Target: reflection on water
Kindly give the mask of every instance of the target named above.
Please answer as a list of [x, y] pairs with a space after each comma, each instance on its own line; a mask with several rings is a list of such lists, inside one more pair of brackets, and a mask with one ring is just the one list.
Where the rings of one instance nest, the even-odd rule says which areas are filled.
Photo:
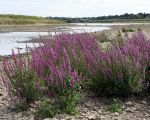
[[74, 26], [70, 27], [65, 27], [76, 32], [93, 32], [106, 30], [111, 28], [107, 27], [103, 27], [91, 26], [90, 26]]
[[[17, 52], [17, 48], [21, 48], [22, 49], [21, 52], [24, 52], [25, 49], [24, 49], [26, 46], [33, 47], [33, 44], [31, 43], [22, 43], [20, 42], [31, 40], [31, 39], [36, 37], [43, 36], [47, 35], [52, 34], [52, 35], [56, 33], [54, 32], [49, 32], [51, 33], [45, 32], [11, 32], [9, 33], [1, 33], [0, 36], [0, 55], [10, 55], [13, 48], [15, 52], [16, 50]], [[63, 28], [61, 27], [56, 28], [59, 29], [66, 31], [75, 32], [93, 32], [100, 31], [108, 29], [111, 29], [107, 27], [92, 26], [92, 25], [90, 26], [76, 26], [64, 27]], [[38, 46], [38, 44], [34, 44], [37, 46]]]

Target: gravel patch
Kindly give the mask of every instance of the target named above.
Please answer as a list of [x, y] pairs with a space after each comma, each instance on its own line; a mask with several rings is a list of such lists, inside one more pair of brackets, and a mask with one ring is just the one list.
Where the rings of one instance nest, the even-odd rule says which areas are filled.
[[[109, 99], [105, 98], [87, 97], [89, 98], [84, 99], [77, 107], [77, 108], [79, 112], [76, 116], [70, 116], [66, 114], [60, 114], [55, 116], [55, 118], [47, 118], [43, 120], [150, 120], [150, 106], [146, 99], [139, 100], [135, 98], [129, 98], [123, 102], [123, 110], [119, 113], [112, 113], [108, 111], [107, 110], [109, 103]], [[14, 106], [9, 102], [6, 91], [2, 85], [0, 85], [0, 93], [2, 93], [0, 96], [0, 120], [35, 120], [34, 112], [34, 108], [30, 108], [29, 110], [22, 112], [16, 112]]]

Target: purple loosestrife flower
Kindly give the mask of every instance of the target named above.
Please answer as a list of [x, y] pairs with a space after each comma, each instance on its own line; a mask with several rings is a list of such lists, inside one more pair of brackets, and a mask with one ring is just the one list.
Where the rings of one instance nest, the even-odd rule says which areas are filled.
[[63, 56], [64, 54], [63, 61], [63, 66], [67, 69], [67, 73], [70, 74], [72, 69], [71, 70], [71, 65], [69, 57], [65, 48], [63, 48]]
[[63, 88], [64, 81], [63, 80], [63, 69], [61, 68], [57, 68], [58, 81], [59, 83], [60, 88]]
[[[12, 50], [12, 54], [13, 60], [15, 64], [16, 65], [17, 65], [17, 58], [15, 52], [14, 54], [14, 50]], [[16, 66], [16, 67], [17, 67], [18, 66]]]

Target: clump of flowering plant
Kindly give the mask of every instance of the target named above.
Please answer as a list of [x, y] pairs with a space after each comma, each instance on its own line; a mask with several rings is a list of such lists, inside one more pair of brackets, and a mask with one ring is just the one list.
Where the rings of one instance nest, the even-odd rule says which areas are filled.
[[119, 95], [127, 95], [131, 93], [137, 93], [141, 92], [144, 88], [144, 84], [148, 85], [149, 81], [146, 80], [145, 75], [147, 76], [146, 68], [149, 66], [150, 56], [150, 40], [149, 40], [145, 37], [143, 33], [135, 33], [130, 39], [127, 35], [125, 38], [122, 38], [122, 44], [119, 44], [120, 41], [113, 42], [112, 46], [106, 51], [101, 54], [100, 58], [101, 62], [98, 66], [99, 70], [93, 75], [93, 83], [94, 87], [93, 88], [100, 93], [112, 95], [116, 94]]

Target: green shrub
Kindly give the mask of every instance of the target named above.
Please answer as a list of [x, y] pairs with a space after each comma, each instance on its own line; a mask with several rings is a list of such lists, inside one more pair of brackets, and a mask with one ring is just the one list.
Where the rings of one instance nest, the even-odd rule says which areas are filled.
[[109, 49], [101, 54], [100, 59], [96, 64], [97, 66], [92, 71], [92, 73], [95, 69], [97, 70], [94, 74], [90, 75], [92, 76], [92, 81], [90, 81], [91, 90], [93, 90], [96, 95], [103, 95], [114, 96], [114, 95], [118, 96], [122, 96], [126, 97], [132, 94], [139, 94], [145, 89], [143, 85], [143, 81], [144, 82], [148, 83], [148, 76], [147, 74], [147, 78], [143, 77], [148, 72], [145, 72], [145, 66], [149, 66], [149, 52], [150, 54], [149, 48], [150, 42], [145, 37], [142, 33], [137, 33], [130, 38], [128, 37], [123, 40], [119, 39], [120, 43], [116, 40]]
[[142, 32], [142, 29], [141, 28], [137, 28], [137, 32]]
[[43, 99], [36, 113], [36, 115], [37, 119], [41, 119], [50, 117], [50, 118], [55, 116], [58, 113], [64, 113], [72, 115], [76, 115], [77, 114], [76, 105], [78, 102], [80, 98], [79, 89], [79, 85], [76, 85], [75, 88], [72, 88], [70, 83], [70, 79], [68, 78], [66, 81], [66, 86], [67, 84], [66, 88], [62, 89], [57, 89], [59, 88], [52, 89], [55, 91], [55, 95], [52, 98], [54, 99], [52, 100], [48, 98], [49, 99]]
[[105, 32], [100, 32], [102, 33], [96, 33], [96, 38], [98, 42], [109, 42], [110, 40], [108, 36]]
[[66, 82], [67, 84], [66, 88], [63, 89], [58, 91], [57, 98], [57, 103], [59, 107], [60, 110], [68, 114], [74, 115], [77, 114], [76, 105], [80, 99], [80, 95], [78, 89], [79, 91], [79, 85], [76, 85], [74, 89], [73, 89], [70, 84], [70, 80], [69, 78]]
[[3, 57], [1, 55], [0, 57], [0, 61], [2, 61]]
[[37, 111], [35, 115], [38, 119], [51, 118], [55, 116], [57, 112], [56, 106], [54, 104], [50, 103], [51, 102], [45, 99], [41, 102], [40, 106], [39, 106]]
[[129, 32], [135, 32], [135, 30], [131, 28], [122, 28], [122, 32], [124, 33]]
[[[33, 102], [35, 100], [37, 100], [40, 95], [40, 90], [39, 92], [37, 87], [39, 86], [36, 86], [36, 82], [38, 82], [38, 76], [37, 78], [36, 74], [32, 73], [27, 72], [29, 71], [23, 70], [25, 71], [20, 71], [18, 70], [12, 78], [11, 81], [12, 87], [12, 91], [11, 91], [15, 97], [16, 96], [19, 95], [18, 97], [22, 102], [22, 100], [26, 103], [24, 104], [29, 104]], [[43, 80], [39, 81], [42, 82], [42, 81]]]
[[114, 113], [117, 112], [121, 112], [122, 110], [122, 106], [119, 100], [118, 102], [118, 99], [113, 99], [111, 102], [111, 103], [108, 108], [107, 110]]

